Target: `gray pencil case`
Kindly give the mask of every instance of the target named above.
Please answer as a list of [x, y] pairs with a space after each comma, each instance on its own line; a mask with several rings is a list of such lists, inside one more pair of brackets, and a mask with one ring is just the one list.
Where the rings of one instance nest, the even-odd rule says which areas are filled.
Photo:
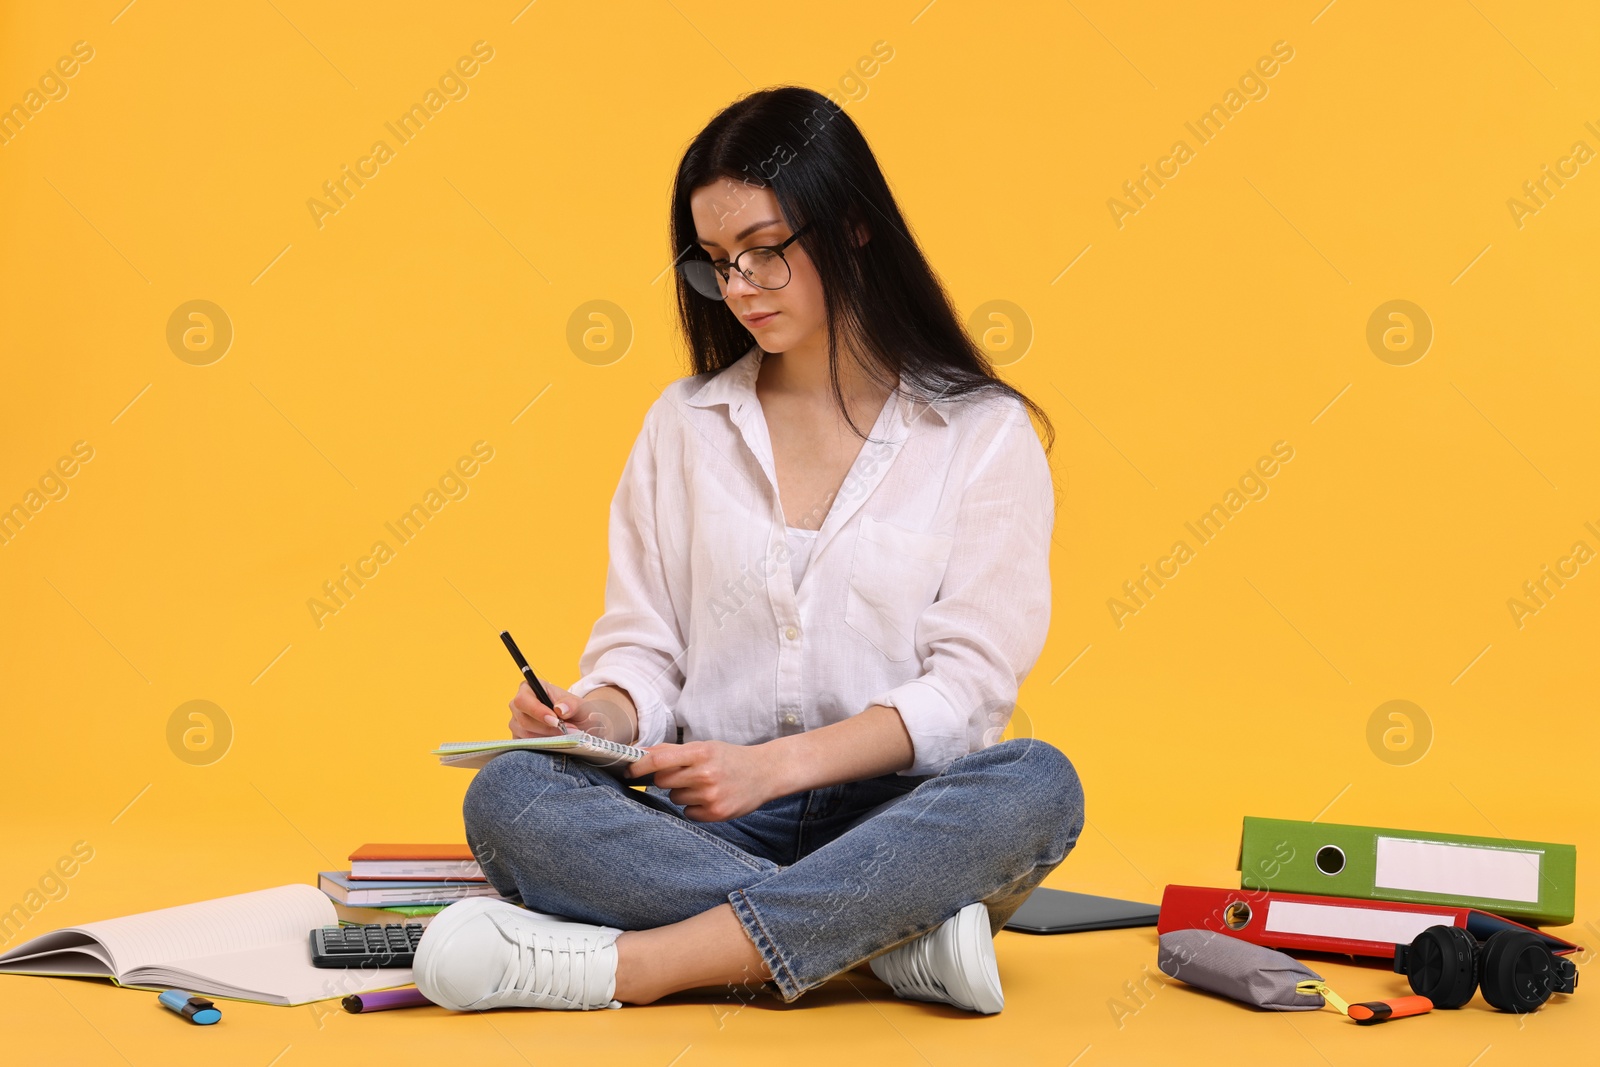
[[1285, 1011], [1317, 1010], [1325, 1004], [1323, 996], [1296, 992], [1297, 983], [1309, 980], [1320, 982], [1322, 977], [1284, 953], [1204, 929], [1168, 931], [1159, 936], [1158, 967], [1164, 973], [1186, 983], [1256, 1007]]

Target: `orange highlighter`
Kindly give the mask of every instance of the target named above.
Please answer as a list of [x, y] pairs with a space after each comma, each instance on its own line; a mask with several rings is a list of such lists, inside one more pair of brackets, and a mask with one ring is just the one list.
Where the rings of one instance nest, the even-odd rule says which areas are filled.
[[1295, 990], [1304, 995], [1321, 995], [1328, 1005], [1362, 1025], [1371, 1025], [1392, 1019], [1423, 1014], [1431, 1011], [1435, 1005], [1428, 997], [1417, 995], [1351, 1004], [1347, 1003], [1335, 993], [1322, 980], [1299, 982]]
[[1434, 1004], [1428, 997], [1414, 995], [1387, 1000], [1357, 1003], [1349, 1005], [1347, 1015], [1359, 1024], [1370, 1025], [1396, 1018], [1422, 1014], [1432, 1010]]

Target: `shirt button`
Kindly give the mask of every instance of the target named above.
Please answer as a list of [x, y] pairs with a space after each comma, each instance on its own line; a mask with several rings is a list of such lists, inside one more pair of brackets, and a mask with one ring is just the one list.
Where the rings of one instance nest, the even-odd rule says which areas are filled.
[[791, 713], [784, 715], [784, 720], [786, 724], [792, 725], [797, 722], [796, 716]]
[[792, 626], [790, 626], [785, 629], [784, 636], [790, 640], [795, 640], [798, 635], [798, 629]]

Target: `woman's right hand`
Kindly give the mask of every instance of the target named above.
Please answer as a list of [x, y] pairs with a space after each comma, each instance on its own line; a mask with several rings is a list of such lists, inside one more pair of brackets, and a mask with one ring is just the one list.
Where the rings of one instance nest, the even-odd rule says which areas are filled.
[[509, 725], [512, 736], [519, 739], [548, 736], [559, 736], [567, 732], [553, 720], [558, 720], [571, 727], [611, 740], [626, 742], [631, 740], [632, 723], [614, 699], [606, 699], [605, 694], [609, 687], [603, 687], [587, 698], [579, 698], [563, 688], [541, 679], [541, 684], [557, 709], [553, 711], [538, 700], [525, 680], [508, 705], [513, 713]]

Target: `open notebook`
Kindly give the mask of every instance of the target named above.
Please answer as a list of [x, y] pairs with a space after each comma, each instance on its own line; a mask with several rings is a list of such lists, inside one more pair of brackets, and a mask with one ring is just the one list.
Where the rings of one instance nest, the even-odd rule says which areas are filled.
[[411, 968], [320, 969], [310, 963], [309, 931], [339, 923], [332, 901], [315, 886], [292, 884], [111, 919], [91, 922], [41, 935], [0, 954], [0, 973], [109, 978], [121, 986], [161, 990], [174, 987], [209, 996], [290, 1006], [343, 995], [412, 984]]
[[619, 771], [647, 754], [642, 748], [615, 742], [572, 728], [567, 728], [566, 734], [521, 739], [505, 738], [489, 741], [455, 742], [446, 743], [433, 750], [441, 765], [472, 769], [479, 769], [491, 759], [507, 751], [537, 751], [561, 753], [604, 767]]

